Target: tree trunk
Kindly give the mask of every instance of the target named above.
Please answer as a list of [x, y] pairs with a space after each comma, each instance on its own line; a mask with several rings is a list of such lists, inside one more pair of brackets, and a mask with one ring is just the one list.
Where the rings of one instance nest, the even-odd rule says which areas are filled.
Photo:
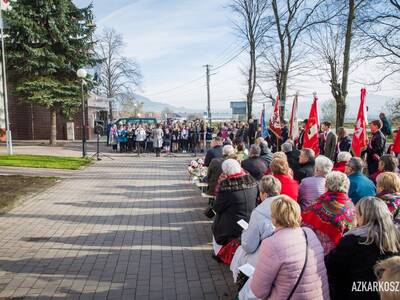
[[52, 107], [50, 109], [50, 131], [51, 129], [50, 136], [50, 145], [56, 145], [57, 141], [57, 113], [56, 108]]
[[346, 108], [345, 98], [339, 96], [335, 98], [336, 104], [336, 131], [338, 131], [339, 127], [343, 127], [344, 123]]
[[347, 21], [346, 31], [344, 52], [343, 61], [343, 74], [341, 88], [341, 99], [337, 103], [337, 118], [336, 127], [338, 128], [344, 126], [344, 118], [346, 107], [346, 100], [348, 92], [347, 89], [349, 72], [350, 60], [350, 53], [352, 37], [352, 29], [353, 21], [355, 17], [355, 0], [349, 0], [349, 9]]
[[109, 100], [109, 115], [110, 121], [111, 121], [115, 120], [112, 118], [114, 118], [113, 113], [113, 105], [111, 100]]
[[287, 72], [282, 72], [281, 85], [280, 96], [279, 94], [280, 100], [280, 108], [279, 106], [280, 117], [281, 121], [283, 121], [285, 116], [286, 98], [287, 88]]

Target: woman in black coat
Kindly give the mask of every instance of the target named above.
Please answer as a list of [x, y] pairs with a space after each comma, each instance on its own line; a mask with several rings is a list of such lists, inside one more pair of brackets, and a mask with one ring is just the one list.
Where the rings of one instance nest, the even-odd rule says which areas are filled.
[[361, 286], [358, 282], [364, 282], [367, 286], [372, 286], [377, 279], [374, 273], [374, 266], [379, 261], [400, 253], [400, 235], [392, 220], [392, 217], [385, 203], [377, 197], [365, 197], [358, 202], [356, 206], [356, 214], [358, 227], [351, 230], [344, 234], [337, 247], [326, 256], [325, 260], [330, 288], [331, 299], [346, 300], [346, 299], [379, 300], [379, 296], [377, 291], [361, 291]]
[[216, 216], [212, 228], [214, 240], [218, 246], [226, 245], [231, 241], [241, 236], [242, 228], [236, 222], [242, 219], [248, 222], [252, 211], [255, 207], [258, 193], [257, 183], [253, 177], [242, 170], [238, 161], [231, 159], [227, 159], [222, 163], [222, 168], [224, 179], [222, 180], [217, 188], [217, 195], [212, 209], [216, 212]]
[[337, 158], [337, 156], [339, 152], [350, 152], [351, 145], [352, 141], [347, 132], [345, 128], [341, 127], [340, 127], [337, 132], [338, 140], [336, 148], [336, 150], [335, 161]]

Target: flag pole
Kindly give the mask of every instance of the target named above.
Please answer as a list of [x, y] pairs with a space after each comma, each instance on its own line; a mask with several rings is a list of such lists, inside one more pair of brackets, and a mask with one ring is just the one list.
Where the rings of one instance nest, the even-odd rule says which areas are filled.
[[6, 131], [6, 135], [7, 151], [9, 155], [13, 155], [12, 138], [10, 127], [9, 115], [8, 106], [8, 102], [7, 81], [5, 59], [5, 53], [4, 32], [3, 10], [4, 9], [0, 8], [0, 14], [1, 26], [0, 31], [1, 37], [2, 59], [3, 86], [4, 106], [5, 113]]

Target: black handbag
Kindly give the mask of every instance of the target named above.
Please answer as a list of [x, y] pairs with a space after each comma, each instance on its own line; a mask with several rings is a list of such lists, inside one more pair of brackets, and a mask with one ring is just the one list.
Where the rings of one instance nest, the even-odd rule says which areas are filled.
[[297, 279], [296, 283], [293, 288], [287, 299], [288, 300], [290, 300], [294, 293], [299, 283], [303, 276], [308, 260], [308, 244], [307, 233], [306, 235], [304, 228], [303, 230], [302, 228], [303, 232], [306, 242], [306, 248], [305, 261], [302, 269], [298, 279]]
[[211, 206], [208, 206], [204, 211], [203, 213], [207, 218], [212, 219], [215, 215], [215, 213]]

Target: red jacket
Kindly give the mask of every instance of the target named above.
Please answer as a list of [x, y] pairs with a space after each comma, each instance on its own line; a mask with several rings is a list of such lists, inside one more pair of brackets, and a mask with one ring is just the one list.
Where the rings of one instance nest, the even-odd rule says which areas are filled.
[[290, 197], [296, 201], [298, 200], [298, 194], [299, 186], [298, 182], [291, 177], [292, 176], [281, 174], [274, 174], [273, 176], [278, 179], [281, 183], [282, 187], [281, 190], [281, 194], [284, 194]]
[[333, 168], [332, 171], [338, 171], [344, 173], [345, 173], [345, 169], [347, 162], [343, 161], [339, 162], [337, 162], [335, 163]]

